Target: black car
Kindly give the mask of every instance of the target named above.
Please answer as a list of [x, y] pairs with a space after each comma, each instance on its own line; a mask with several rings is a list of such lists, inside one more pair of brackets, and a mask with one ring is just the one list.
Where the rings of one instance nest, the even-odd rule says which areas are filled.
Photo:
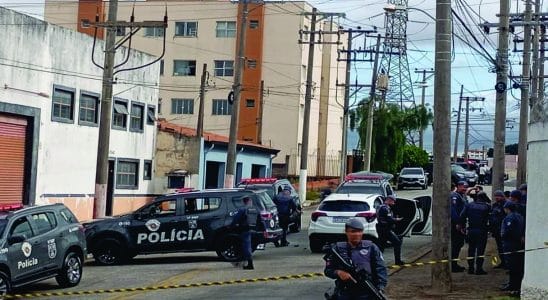
[[292, 185], [287, 179], [267, 178], [253, 178], [249, 179], [243, 179], [237, 186], [245, 189], [254, 190], [265, 190], [270, 197], [274, 199], [277, 194], [282, 191], [284, 187], [289, 187], [291, 190], [291, 196], [296, 205], [297, 209], [290, 217], [289, 230], [291, 232], [299, 232], [301, 228], [301, 222], [302, 208], [299, 196], [297, 192]]
[[61, 287], [72, 287], [78, 285], [82, 276], [84, 258], [86, 254], [86, 244], [83, 226], [78, 221], [68, 208], [62, 204], [52, 204], [54, 205], [34, 206], [25, 208], [21, 205], [6, 205], [0, 206], [0, 298], [14, 288], [53, 277]]
[[253, 207], [250, 211], [253, 251], [260, 244], [268, 242], [276, 242], [280, 239], [282, 231], [279, 226], [276, 206], [264, 190], [254, 191], [239, 189], [218, 189], [172, 194], [159, 197], [151, 203], [144, 206], [132, 213], [108, 219], [99, 220], [84, 224], [89, 250], [93, 255], [97, 263], [105, 265], [117, 264], [128, 260], [139, 254], [145, 254], [183, 252], [216, 251], [217, 255], [227, 261], [236, 261], [241, 258], [240, 241], [239, 236], [230, 225], [234, 215], [243, 204], [243, 197], [250, 197], [253, 201]]
[[468, 183], [469, 186], [474, 186], [477, 184], [478, 180], [478, 176], [476, 172], [472, 171], [466, 170], [460, 166], [452, 163], [451, 168], [451, 179], [454, 184], [456, 184], [460, 181], [464, 181]]

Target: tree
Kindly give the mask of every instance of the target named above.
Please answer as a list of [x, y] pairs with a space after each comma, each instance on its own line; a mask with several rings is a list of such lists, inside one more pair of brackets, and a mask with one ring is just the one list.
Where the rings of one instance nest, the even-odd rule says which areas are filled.
[[403, 162], [402, 167], [425, 167], [428, 165], [429, 161], [428, 153], [424, 150], [414, 145], [405, 145], [403, 151]]

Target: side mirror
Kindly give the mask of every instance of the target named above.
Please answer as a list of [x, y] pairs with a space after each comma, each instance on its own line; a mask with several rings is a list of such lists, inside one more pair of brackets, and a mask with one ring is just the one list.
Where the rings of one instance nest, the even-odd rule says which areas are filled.
[[7, 241], [9, 245], [12, 245], [17, 243], [21, 243], [25, 241], [26, 240], [25, 236], [21, 235], [17, 235], [9, 237]]

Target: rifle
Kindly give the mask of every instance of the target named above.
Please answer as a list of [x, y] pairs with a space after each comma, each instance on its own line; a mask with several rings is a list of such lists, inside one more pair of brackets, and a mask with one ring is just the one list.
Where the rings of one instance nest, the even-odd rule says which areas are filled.
[[370, 294], [374, 296], [374, 299], [381, 300], [388, 300], [384, 294], [376, 288], [370, 279], [371, 276], [365, 270], [357, 271], [351, 262], [347, 262], [337, 251], [335, 246], [332, 246], [329, 251], [332, 257], [337, 261], [338, 265], [342, 267], [344, 271], [350, 274], [352, 278], [351, 279], [359, 288], [369, 292]]

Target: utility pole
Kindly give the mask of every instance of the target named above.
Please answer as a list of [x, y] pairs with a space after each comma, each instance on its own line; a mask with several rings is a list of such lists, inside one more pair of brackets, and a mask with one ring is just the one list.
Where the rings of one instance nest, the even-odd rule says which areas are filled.
[[463, 89], [463, 85], [461, 85], [459, 100], [459, 102], [457, 114], [457, 120], [455, 136], [454, 152], [453, 155], [454, 159], [454, 163], [456, 163], [458, 159], [458, 149], [459, 137], [460, 127], [461, 113], [462, 107]]
[[373, 118], [375, 106], [376, 90], [378, 62], [379, 62], [379, 56], [381, 41], [381, 37], [379, 34], [377, 37], [377, 42], [375, 52], [374, 66], [372, 72], [372, 81], [371, 85], [370, 94], [368, 106], [368, 111], [366, 139], [366, 151], [364, 155], [364, 168], [366, 171], [370, 171], [371, 159], [371, 155], [373, 127]]
[[[435, 74], [433, 69], [428, 69], [430, 70], [424, 69], [421, 70], [415, 69], [415, 73], [422, 73], [423, 77], [422, 76], [422, 81], [420, 84], [422, 89], [421, 98], [421, 104], [424, 109], [425, 105], [425, 93], [426, 89], [428, 86], [426, 80], [428, 79]], [[419, 147], [424, 150], [424, 130], [421, 129], [419, 133]], [[432, 74], [427, 78], [426, 74]]]
[[[433, 206], [432, 255], [434, 260], [448, 259], [450, 255], [450, 226], [449, 221], [450, 204], [447, 200], [450, 183], [450, 134], [450, 127], [446, 124], [450, 124], [451, 116], [451, 42], [452, 30], [451, 25], [452, 21], [451, 0], [436, 0], [436, 27], [435, 60], [434, 109], [434, 172], [436, 176], [433, 186]], [[432, 287], [435, 292], [447, 293], [451, 291], [452, 281], [451, 277], [450, 264], [436, 264], [432, 266], [431, 276]]]
[[261, 80], [260, 85], [260, 100], [259, 119], [259, 123], [257, 140], [259, 144], [262, 144], [262, 140], [263, 122], [263, 118], [264, 98], [264, 80]]
[[496, 86], [495, 120], [494, 143], [494, 152], [492, 182], [492, 191], [504, 190], [505, 153], [506, 110], [507, 100], [508, 66], [508, 42], [509, 26], [510, 0], [500, 0], [499, 25], [499, 35], [497, 55], [497, 81]]
[[239, 118], [240, 102], [240, 98], [241, 94], [243, 77], [243, 69], [245, 66], [245, 49], [246, 29], [248, 10], [248, 0], [240, 0], [239, 3], [242, 4], [242, 17], [240, 21], [237, 54], [235, 68], [234, 83], [232, 87], [233, 91], [233, 98], [232, 111], [230, 124], [229, 141], [227, 153], [226, 174], [224, 184], [225, 188], [233, 188], [235, 183], [236, 163], [237, 134]]
[[528, 121], [529, 109], [530, 85], [531, 50], [531, 31], [532, 11], [532, 0], [526, 0], [524, 17], [526, 22], [524, 26], [524, 38], [523, 59], [522, 68], [521, 91], [520, 116], [518, 151], [518, 162], [516, 183], [518, 187], [523, 183], [526, 182], [527, 150]]
[[353, 31], [351, 27], [347, 31], [347, 48], [348, 52], [346, 54], [345, 84], [345, 88], [343, 110], [342, 140], [341, 162], [340, 164], [341, 168], [340, 173], [340, 182], [344, 181], [346, 175], [347, 163], [347, 139], [348, 121], [349, 103], [350, 93], [351, 67]]
[[[545, 92], [544, 83], [544, 75], [545, 77], [544, 69], [545, 59], [546, 61], [545, 54], [545, 42], [547, 41], [546, 34], [546, 27], [544, 24], [541, 28], [541, 36], [540, 40], [541, 42], [540, 47], [539, 68], [538, 79], [539, 77], [538, 86], [538, 92], [537, 101], [534, 105], [537, 107], [542, 108], [544, 104], [545, 97], [544, 92]], [[531, 115], [531, 119], [537, 120], [537, 112], [532, 110]]]
[[203, 136], [204, 128], [203, 122], [204, 120], [204, 109], [205, 97], [206, 89], [205, 91], [207, 80], [207, 65], [205, 62], [203, 65], [203, 69], [201, 78], [200, 93], [199, 102], [200, 100], [199, 107], [198, 117], [197, 130], [197, 138], [201, 138]]
[[482, 102], [486, 99], [482, 97], [464, 97], [459, 100], [459, 101], [463, 101], [462, 100], [466, 101], [466, 116], [464, 144], [464, 159], [468, 161], [469, 143], [469, 120], [470, 102], [482, 101]]

